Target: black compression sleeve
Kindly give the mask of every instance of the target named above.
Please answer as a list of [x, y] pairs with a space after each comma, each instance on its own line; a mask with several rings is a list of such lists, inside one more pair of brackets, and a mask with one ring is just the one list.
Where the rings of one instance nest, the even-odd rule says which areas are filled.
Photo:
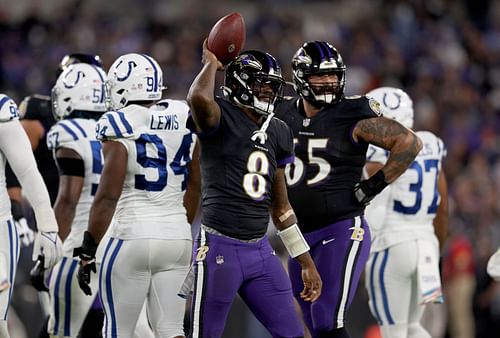
[[85, 177], [85, 168], [84, 161], [81, 159], [72, 158], [58, 157], [56, 161], [60, 176], [66, 175], [68, 176], [72, 176]]

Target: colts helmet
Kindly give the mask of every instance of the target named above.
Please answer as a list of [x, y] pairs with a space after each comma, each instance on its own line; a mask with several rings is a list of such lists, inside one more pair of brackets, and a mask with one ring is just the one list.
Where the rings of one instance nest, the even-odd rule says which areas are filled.
[[108, 79], [106, 83], [106, 87], [108, 102], [108, 108], [112, 110], [117, 110], [125, 106], [131, 102], [153, 102], [161, 99], [163, 88], [163, 73], [158, 63], [150, 56], [143, 54], [130, 53], [120, 56], [111, 66], [108, 72]]
[[[302, 47], [296, 52], [292, 59], [292, 63], [293, 79], [297, 93], [306, 100], [316, 106], [322, 106], [332, 104], [341, 100], [344, 96], [346, 67], [340, 54], [331, 44], [323, 41], [313, 41], [304, 43]], [[314, 75], [332, 74], [336, 74], [338, 78], [338, 83], [325, 83], [320, 86], [316, 85], [312, 86], [309, 82], [309, 76]]]
[[273, 56], [267, 53], [252, 50], [243, 52], [234, 60], [227, 67], [225, 78], [224, 94], [234, 103], [241, 106], [253, 109], [259, 114], [266, 115], [273, 113], [277, 104], [282, 100], [285, 83], [279, 64]]
[[414, 115], [413, 102], [407, 93], [400, 89], [392, 87], [379, 87], [367, 93], [366, 96], [373, 98], [379, 102], [383, 110], [383, 116], [394, 119], [403, 125], [408, 128], [413, 128], [414, 120]]
[[106, 75], [102, 68], [93, 65], [82, 63], [78, 63], [66, 67], [59, 76], [52, 90], [52, 106], [53, 114], [56, 120], [60, 120], [68, 116], [75, 111], [81, 111], [101, 113], [106, 111], [105, 89]]

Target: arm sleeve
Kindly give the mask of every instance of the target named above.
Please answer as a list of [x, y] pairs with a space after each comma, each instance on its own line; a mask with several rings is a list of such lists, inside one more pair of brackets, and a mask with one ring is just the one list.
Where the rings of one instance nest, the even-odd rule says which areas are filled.
[[22, 186], [23, 190], [35, 213], [38, 229], [43, 232], [58, 231], [58, 228], [54, 213], [52, 209], [48, 192], [44, 184], [42, 177], [38, 171], [34, 156], [27, 136], [19, 121], [15, 120], [10, 122], [5, 122], [0, 124], [0, 149], [5, 155]]

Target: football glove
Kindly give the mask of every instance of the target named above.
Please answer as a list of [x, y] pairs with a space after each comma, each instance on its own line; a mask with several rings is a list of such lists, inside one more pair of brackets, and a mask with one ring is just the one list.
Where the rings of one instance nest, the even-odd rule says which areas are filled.
[[44, 256], [44, 263], [43, 268], [48, 269], [52, 268], [62, 257], [62, 243], [59, 237], [57, 232], [37, 232], [35, 237], [33, 253], [33, 259], [34, 261], [38, 260], [39, 256], [42, 255]]
[[85, 231], [82, 246], [74, 249], [73, 256], [78, 256], [80, 259], [80, 263], [77, 275], [79, 285], [83, 292], [87, 295], [92, 295], [92, 291], [90, 287], [91, 276], [91, 272], [97, 273], [95, 260], [95, 256], [97, 249], [98, 244], [95, 241], [92, 235], [87, 231]]
[[50, 291], [45, 283], [45, 272], [44, 263], [45, 259], [44, 255], [39, 255], [36, 262], [34, 267], [31, 269], [30, 274], [30, 280], [33, 287], [37, 290], [41, 292], [45, 291], [46, 292]]
[[34, 232], [28, 225], [26, 218], [23, 217], [19, 219], [14, 221], [20, 239], [23, 247], [24, 246], [25, 247], [30, 245], [34, 242], [35, 234]]
[[384, 171], [380, 170], [368, 179], [355, 184], [354, 193], [357, 200], [360, 204], [367, 206], [373, 198], [385, 188], [388, 184], [385, 180], [385, 176]]

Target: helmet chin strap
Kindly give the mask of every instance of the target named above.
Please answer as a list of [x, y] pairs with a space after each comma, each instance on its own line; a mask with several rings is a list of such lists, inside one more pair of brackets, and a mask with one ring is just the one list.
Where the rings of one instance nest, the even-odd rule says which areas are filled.
[[271, 114], [268, 114], [266, 119], [259, 130], [254, 131], [251, 140], [255, 142], [258, 139], [261, 144], [265, 144], [265, 143], [267, 139], [267, 135], [266, 131], [274, 115], [274, 113], [269, 113]]

